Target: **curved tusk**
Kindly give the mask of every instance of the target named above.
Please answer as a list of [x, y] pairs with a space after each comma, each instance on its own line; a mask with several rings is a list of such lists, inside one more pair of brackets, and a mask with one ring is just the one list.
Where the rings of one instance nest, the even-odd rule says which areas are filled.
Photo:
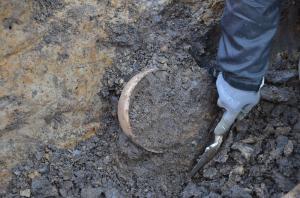
[[118, 119], [121, 127], [124, 133], [136, 144], [142, 147], [148, 151], [156, 153], [162, 153], [162, 151], [159, 151], [148, 148], [146, 148], [138, 143], [136, 140], [136, 136], [133, 133], [132, 128], [130, 123], [129, 112], [130, 102], [131, 96], [135, 88], [140, 81], [146, 76], [151, 73], [155, 72], [159, 70], [158, 68], [149, 68], [139, 73], [132, 77], [124, 87], [124, 88], [119, 99], [118, 106]]

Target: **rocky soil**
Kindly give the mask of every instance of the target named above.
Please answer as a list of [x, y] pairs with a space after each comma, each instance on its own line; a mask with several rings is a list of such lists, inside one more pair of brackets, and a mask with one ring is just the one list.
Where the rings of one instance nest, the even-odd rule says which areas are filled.
[[0, 194], [5, 194], [7, 185], [12, 177], [11, 169], [20, 162], [36, 151], [38, 147], [50, 144], [59, 148], [72, 149], [80, 142], [88, 139], [103, 131], [105, 126], [102, 117], [111, 112], [115, 115], [115, 104], [126, 81], [137, 72], [146, 67], [166, 65], [170, 67], [198, 67], [186, 52], [191, 40], [196, 40], [201, 53], [204, 53], [206, 36], [220, 16], [222, 6], [222, 2], [209, 0], [195, 1], [189, 1], [157, 0], [153, 1], [137, 0], [124, 1], [120, 0], [27, 0], [21, 2], [17, 0], [2, 0], [0, 4], [0, 130]]
[[[294, 75], [288, 79], [283, 75], [275, 75], [280, 71], [284, 72], [289, 69], [296, 69], [298, 63], [296, 57], [294, 60], [281, 58], [285, 55], [281, 53], [278, 64], [274, 64], [266, 78], [267, 86], [262, 90], [263, 96], [261, 103], [243, 120], [236, 123], [220, 152], [192, 181], [186, 176], [192, 165], [180, 166], [180, 159], [167, 158], [168, 154], [151, 154], [132, 144], [121, 132], [114, 114], [110, 112], [102, 119], [106, 125], [105, 129], [90, 139], [81, 143], [73, 149], [59, 149], [51, 145], [41, 147], [37, 152], [30, 156], [26, 162], [18, 165], [13, 170], [14, 175], [6, 197], [27, 196], [44, 197], [144, 197], [280, 197], [294, 187], [300, 180], [300, 104], [300, 89], [298, 77]], [[278, 90], [285, 89], [290, 90], [288, 95], [282, 95], [283, 101], [279, 101], [269, 93], [267, 98], [264, 94], [270, 86], [275, 86]], [[281, 83], [275, 83], [280, 78]], [[179, 170], [176, 166], [183, 167]]]
[[[80, 5], [78, 9], [71, 9], [66, 16], [72, 23], [71, 27], [67, 22], [49, 23], [50, 30], [42, 39], [43, 44], [54, 46], [70, 42], [70, 31], [80, 38], [84, 37], [73, 28], [77, 20], [85, 23], [89, 20], [93, 25], [82, 29], [100, 27], [105, 31], [105, 36], [100, 34], [93, 41], [97, 50], [108, 52], [113, 48], [113, 57], [100, 59], [109, 65], [101, 78], [102, 87], [96, 86], [98, 95], [94, 96], [89, 108], [92, 112], [93, 107], [101, 108], [101, 115], [85, 115], [85, 121], [100, 122], [102, 127], [97, 127], [77, 144], [67, 148], [58, 147], [55, 141], [45, 141], [33, 152], [27, 152], [28, 158], [12, 168], [11, 175], [7, 172], [0, 172], [0, 184], [4, 177], [12, 177], [7, 189], [0, 189], [3, 197], [150, 197], [279, 197], [295, 186], [300, 180], [300, 87], [297, 71], [299, 56], [297, 49], [275, 54], [272, 65], [266, 78], [266, 85], [262, 92], [262, 101], [245, 119], [236, 123], [220, 152], [192, 181], [187, 176], [195, 160], [185, 160], [179, 155], [171, 155], [167, 152], [162, 154], [152, 154], [132, 144], [119, 128], [116, 113], [118, 97], [125, 82], [136, 73], [145, 67], [159, 67], [177, 71], [179, 67], [205, 73], [205, 67], [213, 65], [219, 32], [217, 26], [223, 5], [223, 1], [203, 1], [183, 0], [181, 1], [136, 1], [126, 4], [115, 1], [97, 1], [96, 5], [106, 8], [114, 6], [114, 11], [107, 9], [107, 13], [114, 22], [95, 13], [89, 14], [93, 7]], [[38, 11], [33, 13], [39, 23], [43, 23], [65, 7], [60, 3], [53, 5], [51, 1], [34, 1]], [[64, 112], [51, 114], [52, 132], [64, 125]], [[200, 68], [188, 51], [196, 48]], [[60, 53], [60, 61], [68, 60], [68, 54]], [[16, 25], [18, 21], [8, 21], [6, 26], [9, 30], [10, 24]], [[94, 53], [87, 48], [83, 54]], [[122, 16], [127, 16], [130, 20], [125, 22]], [[78, 12], [82, 12], [83, 18], [79, 17]], [[80, 106], [77, 102], [73, 107]], [[77, 47], [83, 45], [83, 40]], [[63, 133], [66, 138], [68, 133]], [[86, 38], [91, 38], [84, 34]]]
[[300, 180], [299, 157], [300, 159], [300, 138], [299, 134], [300, 114], [300, 87], [298, 74], [291, 71], [297, 68], [297, 58], [293, 60], [284, 58], [287, 54], [283, 53], [278, 55], [277, 59], [270, 69], [266, 77], [266, 85], [262, 90], [262, 102], [243, 120], [237, 122], [228, 139], [219, 153], [212, 162], [210, 162], [198, 176], [196, 180], [188, 184], [182, 192], [183, 197], [197, 196], [202, 197], [261, 197], [280, 197], [285, 193], [292, 189]]

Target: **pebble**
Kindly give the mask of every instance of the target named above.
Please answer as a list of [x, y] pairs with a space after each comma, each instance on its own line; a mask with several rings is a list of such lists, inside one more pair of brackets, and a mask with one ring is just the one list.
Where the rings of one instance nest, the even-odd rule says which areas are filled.
[[233, 173], [235, 173], [239, 175], [243, 175], [244, 173], [244, 167], [242, 166], [238, 166], [233, 169]]
[[300, 118], [299, 121], [295, 124], [293, 128], [293, 132], [298, 133], [300, 133]]
[[62, 176], [64, 180], [70, 180], [72, 178], [73, 174], [73, 170], [71, 168], [67, 168], [64, 170], [62, 170]]
[[279, 135], [276, 139], [276, 149], [280, 149], [278, 150], [283, 151], [284, 147], [287, 145], [289, 140], [288, 137], [280, 135], [280, 137]]
[[17, 176], [18, 176], [22, 173], [21, 172], [20, 170], [16, 170], [12, 172]]
[[47, 165], [43, 165], [45, 166], [41, 166], [38, 170], [39, 173], [41, 174], [45, 174], [49, 172], [49, 169]]
[[58, 193], [56, 187], [51, 184], [47, 178], [43, 177], [37, 177], [32, 180], [31, 188], [32, 194], [36, 197], [57, 197], [58, 195]]
[[224, 153], [219, 152], [222, 154], [216, 156], [214, 159], [214, 161], [220, 163], [224, 163], [228, 160], [229, 156], [228, 154], [224, 152]]
[[110, 156], [106, 156], [103, 161], [104, 164], [108, 164], [111, 160], [111, 157]]
[[249, 136], [248, 138], [241, 140], [242, 143], [249, 144], [253, 144], [257, 142], [257, 138], [253, 137], [254, 136]]
[[79, 156], [81, 153], [81, 151], [76, 149], [73, 151], [72, 152], [73, 156]]
[[286, 145], [285, 144], [284, 151], [284, 155], [286, 156], [290, 156], [292, 154], [294, 147], [293, 143], [290, 139]]
[[298, 74], [297, 70], [285, 70], [275, 71], [269, 70], [271, 71], [268, 71], [265, 77], [267, 82], [269, 82], [275, 84], [281, 84], [287, 82], [293, 78], [297, 77]]
[[32, 171], [28, 174], [29, 179], [30, 178], [31, 179], [33, 179], [40, 176], [40, 173], [36, 170]]
[[267, 134], [270, 134], [274, 132], [274, 127], [270, 124], [266, 124], [268, 125], [264, 128], [263, 132]]
[[254, 148], [251, 146], [247, 144], [241, 143], [237, 143], [239, 142], [235, 143], [231, 146], [232, 149], [240, 151], [243, 156], [244, 156], [247, 161], [251, 159], [250, 158], [252, 155], [254, 151]]
[[205, 169], [203, 172], [203, 177], [211, 179], [215, 177], [216, 176], [218, 171], [217, 170], [216, 168], [207, 168], [209, 169]]
[[263, 100], [265, 100], [276, 103], [283, 102], [287, 102], [291, 98], [290, 93], [290, 91], [286, 88], [279, 88], [275, 86], [264, 86], [261, 90], [261, 96]]
[[278, 135], [283, 135], [289, 133], [291, 130], [292, 129], [288, 126], [279, 126], [281, 127], [276, 127], [276, 129], [274, 131], [275, 134]]
[[20, 192], [20, 196], [26, 197], [30, 197], [31, 195], [31, 190], [29, 189], [24, 189], [26, 190], [21, 190]]

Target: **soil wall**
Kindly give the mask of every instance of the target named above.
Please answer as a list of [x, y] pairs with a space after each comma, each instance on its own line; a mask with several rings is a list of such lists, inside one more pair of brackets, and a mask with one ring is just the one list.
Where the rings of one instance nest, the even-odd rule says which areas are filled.
[[[170, 56], [177, 60], [171, 64], [176, 65], [178, 61], [182, 66], [187, 55], [180, 52], [187, 49], [190, 34], [205, 35], [221, 13], [222, 2], [213, 0], [194, 1], [190, 0], [175, 1], [169, 0], [148, 1], [142, 0], [91, 0], [85, 1], [77, 0], [28, 0], [24, 1], [10, 0], [0, 1], [0, 130], [0, 176], [3, 184], [10, 176], [9, 169], [19, 161], [24, 159], [40, 145], [52, 144], [62, 148], [73, 148], [78, 142], [89, 138], [100, 132], [103, 125], [100, 117], [106, 113], [111, 103], [115, 103], [123, 85], [132, 75], [145, 67], [166, 65]], [[179, 45], [187, 47], [179, 52], [173, 49]], [[204, 44], [198, 43], [200, 48], [204, 50]]]

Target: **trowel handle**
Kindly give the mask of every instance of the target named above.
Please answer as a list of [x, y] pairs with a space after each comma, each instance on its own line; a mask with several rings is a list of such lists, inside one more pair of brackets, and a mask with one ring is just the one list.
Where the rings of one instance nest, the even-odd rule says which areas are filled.
[[214, 130], [214, 134], [217, 136], [221, 136], [225, 134], [230, 128], [234, 122], [237, 117], [239, 113], [235, 112], [233, 112], [225, 111], [221, 119], [217, 125]]

